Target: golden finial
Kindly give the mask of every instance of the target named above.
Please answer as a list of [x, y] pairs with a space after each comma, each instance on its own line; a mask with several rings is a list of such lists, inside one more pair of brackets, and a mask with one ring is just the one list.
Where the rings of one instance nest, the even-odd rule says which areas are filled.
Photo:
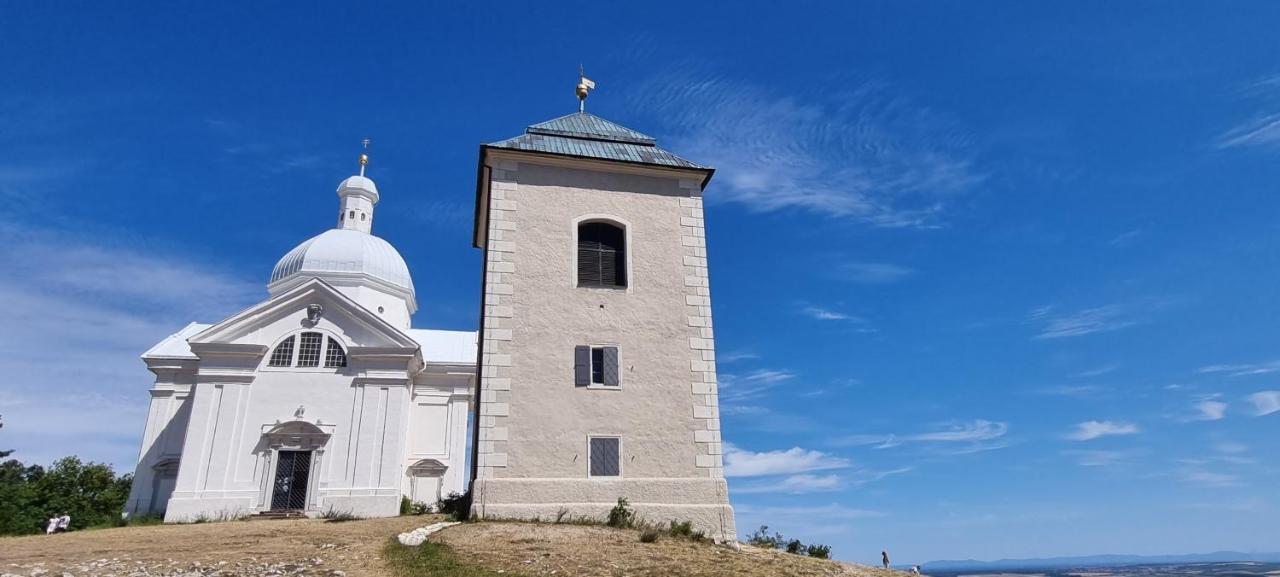
[[[364, 176], [366, 167], [369, 161], [369, 157], [367, 152], [363, 152], [359, 155], [360, 172], [360, 176]], [[367, 151], [371, 140], [368, 138], [364, 138], [362, 142], [365, 151]]]
[[585, 107], [585, 100], [587, 97], [590, 90], [595, 88], [595, 82], [585, 77], [584, 71], [582, 65], [579, 66], [579, 82], [576, 87], [576, 93], [580, 102], [579, 111], [584, 113]]

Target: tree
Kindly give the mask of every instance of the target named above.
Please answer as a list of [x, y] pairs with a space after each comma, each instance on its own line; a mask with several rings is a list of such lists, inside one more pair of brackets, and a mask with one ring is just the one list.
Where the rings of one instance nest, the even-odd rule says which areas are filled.
[[[0, 450], [0, 459], [6, 458], [14, 452], [14, 450]], [[0, 428], [3, 428], [4, 424], [3, 423], [3, 415], [0, 415]]]
[[0, 463], [0, 534], [27, 534], [42, 532], [49, 517], [66, 513], [72, 517], [71, 529], [117, 524], [131, 485], [131, 475], [117, 477], [109, 465], [89, 462], [85, 463], [75, 456], [60, 459], [48, 471], [39, 465], [26, 466], [18, 460], [10, 460]]
[[50, 514], [43, 510], [40, 497], [36, 490], [36, 482], [45, 475], [43, 468], [37, 465], [26, 467], [18, 460], [8, 460], [0, 464], [0, 534], [24, 534], [38, 532], [43, 529], [45, 523]]
[[97, 463], [82, 463], [78, 457], [72, 456], [58, 460], [37, 483], [37, 490], [44, 497], [46, 506], [56, 513], [68, 513], [72, 519], [71, 528], [78, 529], [115, 522], [119, 517], [131, 485], [131, 474], [117, 478], [109, 465]]

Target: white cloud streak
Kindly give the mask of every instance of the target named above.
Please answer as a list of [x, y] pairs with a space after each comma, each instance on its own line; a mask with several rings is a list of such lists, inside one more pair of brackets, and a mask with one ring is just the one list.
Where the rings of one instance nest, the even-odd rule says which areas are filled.
[[911, 443], [957, 445], [944, 451], [951, 454], [966, 454], [1002, 448], [1008, 445], [997, 441], [1008, 433], [1008, 423], [979, 419], [970, 422], [953, 424], [941, 430], [929, 432], [906, 434], [852, 435], [834, 439], [833, 444], [840, 445], [869, 446], [876, 449], [888, 449]]
[[1043, 321], [1043, 328], [1034, 338], [1039, 339], [1051, 339], [1082, 336], [1090, 334], [1115, 331], [1139, 324], [1130, 307], [1117, 304], [1085, 309], [1061, 316], [1049, 316], [1049, 310], [1037, 309], [1032, 315], [1032, 320]]
[[22, 330], [0, 331], [0, 391], [4, 391], [5, 445], [18, 450], [14, 457], [38, 463], [77, 452], [84, 459], [116, 463], [118, 471], [133, 467], [147, 403], [147, 389], [154, 378], [138, 358], [141, 353], [191, 320], [217, 318], [239, 309], [266, 295], [262, 286], [198, 263], [198, 259], [168, 252], [90, 242], [68, 234], [5, 227], [0, 229], [0, 264], [8, 273], [0, 277], [0, 301], [8, 305], [8, 323]]
[[1076, 424], [1073, 430], [1065, 435], [1066, 439], [1078, 441], [1087, 441], [1106, 436], [1129, 435], [1138, 433], [1139, 429], [1135, 424], [1124, 422], [1091, 420]]
[[968, 134], [935, 112], [892, 94], [884, 85], [866, 84], [855, 90], [838, 94], [812, 93], [802, 99], [685, 66], [686, 70], [666, 73], [636, 91], [635, 108], [651, 112], [674, 138], [667, 139], [671, 149], [718, 168], [723, 175], [708, 192], [709, 199], [740, 203], [761, 212], [795, 209], [856, 220], [878, 227], [936, 227], [947, 201], [985, 180], [974, 164], [975, 151]]
[[1197, 420], [1210, 421], [1224, 419], [1228, 404], [1221, 401], [1210, 399], [1206, 399], [1195, 404], [1195, 408], [1198, 412], [1195, 418]]
[[1256, 363], [1238, 364], [1219, 364], [1202, 367], [1197, 371], [1203, 374], [1224, 373], [1232, 377], [1236, 377], [1267, 374], [1280, 372], [1280, 359]]
[[795, 447], [785, 450], [758, 452], [741, 449], [729, 443], [724, 443], [724, 472], [727, 477], [753, 477], [779, 475], [792, 475], [816, 471], [847, 468], [851, 466], [851, 461], [820, 451]]
[[1256, 416], [1263, 416], [1275, 413], [1280, 412], [1280, 391], [1270, 390], [1268, 391], [1260, 391], [1252, 394], [1247, 397], [1248, 401], [1253, 404]]

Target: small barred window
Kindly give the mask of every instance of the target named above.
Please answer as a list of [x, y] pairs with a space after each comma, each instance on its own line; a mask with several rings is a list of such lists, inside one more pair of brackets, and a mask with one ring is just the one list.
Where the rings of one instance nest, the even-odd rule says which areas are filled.
[[295, 337], [291, 336], [279, 343], [275, 349], [269, 361], [268, 366], [277, 367], [286, 367], [291, 366], [293, 358], [293, 353]]
[[325, 368], [339, 368], [347, 366], [347, 362], [345, 352], [339, 343], [331, 337], [327, 339], [327, 345], [325, 359]]
[[319, 366], [322, 338], [321, 333], [313, 332], [302, 332], [299, 348], [297, 366], [302, 367], [315, 367]]

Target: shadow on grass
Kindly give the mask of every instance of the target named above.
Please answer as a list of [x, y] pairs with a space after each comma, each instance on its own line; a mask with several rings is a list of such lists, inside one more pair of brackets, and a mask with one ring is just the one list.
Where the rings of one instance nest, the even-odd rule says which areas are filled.
[[519, 577], [515, 574], [495, 572], [463, 562], [445, 545], [432, 542], [425, 542], [416, 547], [402, 545], [393, 537], [383, 549], [383, 555], [395, 575], [401, 577]]

